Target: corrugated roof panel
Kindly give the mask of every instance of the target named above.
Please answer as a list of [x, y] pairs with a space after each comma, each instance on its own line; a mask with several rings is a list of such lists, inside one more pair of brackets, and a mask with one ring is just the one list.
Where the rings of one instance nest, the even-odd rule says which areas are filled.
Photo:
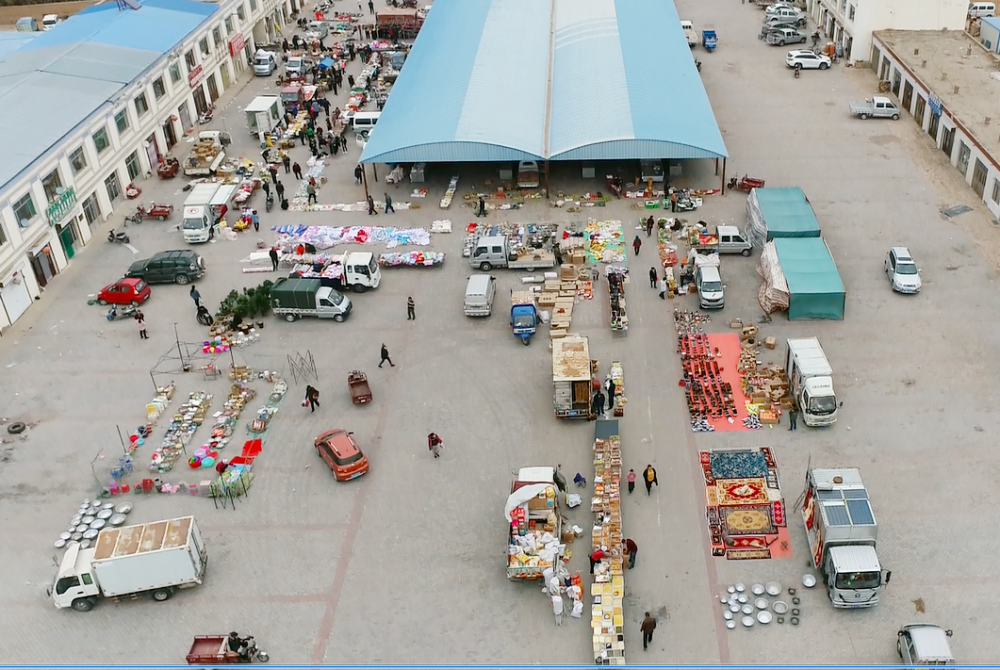
[[[368, 153], [375, 139], [368, 143], [363, 153], [361, 163], [393, 163], [436, 162], [487, 162], [537, 160], [537, 156], [511, 148], [494, 144], [450, 141], [432, 143], [425, 145], [408, 145], [390, 149], [384, 153], [374, 154]], [[380, 118], [379, 127], [383, 123]]]
[[81, 43], [45, 69], [47, 73], [66, 75], [92, 81], [116, 82], [124, 86], [135, 79], [160, 58], [161, 54], [153, 51], [113, 46], [95, 43]]

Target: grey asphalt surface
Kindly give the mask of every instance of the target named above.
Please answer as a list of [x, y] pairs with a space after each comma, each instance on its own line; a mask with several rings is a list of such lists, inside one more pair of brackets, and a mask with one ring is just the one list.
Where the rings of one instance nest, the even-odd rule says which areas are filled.
[[[250, 629], [277, 663], [589, 663], [591, 654], [589, 622], [569, 619], [555, 629], [548, 603], [534, 586], [507, 583], [504, 573], [505, 523], [501, 515], [512, 469], [547, 463], [592, 479], [590, 423], [558, 423], [552, 415], [547, 337], [523, 347], [509, 334], [502, 298], [522, 275], [498, 269], [500, 305], [490, 319], [468, 320], [460, 308], [469, 267], [461, 257], [462, 229], [473, 218], [458, 200], [447, 213], [436, 207], [451, 167], [431, 170], [422, 208], [371, 220], [362, 213], [261, 214], [265, 226], [293, 223], [426, 225], [448, 217], [457, 232], [433, 237], [431, 248], [450, 255], [441, 269], [385, 269], [382, 288], [356, 297], [355, 313], [343, 324], [304, 320], [291, 325], [268, 316], [259, 342], [235, 352], [251, 368], [288, 371], [287, 354], [311, 352], [318, 366], [322, 408], [313, 415], [297, 405], [305, 384], [292, 385], [256, 466], [257, 483], [235, 510], [216, 510], [211, 501], [182, 495], [133, 497], [135, 522], [194, 513], [202, 527], [211, 559], [206, 584], [165, 602], [102, 603], [89, 614], [55, 610], [43, 592], [54, 574], [52, 543], [82, 500], [96, 492], [91, 462], [102, 476], [120, 448], [117, 434], [141, 423], [153, 389], [148, 370], [174, 345], [174, 326], [182, 342], [203, 340], [186, 287], [155, 286], [146, 312], [150, 341], [140, 341], [133, 322], [107, 323], [85, 297], [118, 276], [134, 258], [126, 248], [96, 239], [0, 342], [4, 372], [0, 416], [31, 425], [24, 437], [5, 436], [0, 455], [0, 562], [5, 568], [0, 604], [5, 613], [0, 655], [9, 663], [182, 663], [192, 635]], [[622, 360], [629, 403], [621, 425], [626, 467], [656, 466], [661, 484], [649, 498], [638, 492], [624, 504], [625, 530], [641, 549], [636, 568], [627, 575], [629, 663], [895, 663], [894, 634], [901, 624], [927, 620], [954, 629], [953, 650], [961, 663], [991, 663], [998, 540], [984, 528], [1000, 498], [989, 436], [996, 432], [996, 273], [973, 242], [984, 211], [908, 120], [863, 123], [848, 117], [846, 103], [871, 94], [876, 80], [870, 71], [804, 72], [799, 80], [783, 65], [784, 50], [756, 40], [761, 10], [734, 2], [682, 0], [680, 15], [719, 32], [718, 51], [694, 50], [730, 154], [729, 172], [763, 177], [769, 185], [800, 185], [810, 197], [848, 290], [847, 317], [843, 322], [789, 323], [781, 316], [761, 330], [766, 336], [819, 336], [834, 367], [843, 414], [833, 428], [692, 435], [680, 393], [671, 311], [696, 307], [692, 297], [662, 303], [644, 281], [656, 251], [649, 246], [628, 263], [639, 275], [628, 290], [631, 329], [625, 337], [611, 335], [604, 292], [577, 306], [572, 329], [589, 337], [603, 374], [612, 360]], [[803, 592], [802, 625], [729, 632], [723, 626], [716, 595], [733, 581], [798, 583], [809, 559], [798, 515], [789, 516], [794, 559], [730, 562], [709, 557], [698, 449], [772, 446], [789, 507], [798, 495], [807, 465], [861, 467], [882, 529], [878, 554], [894, 576], [880, 607], [869, 611], [834, 611], [819, 590]], [[231, 288], [255, 285], [269, 274], [241, 274], [239, 262], [265, 233], [201, 246], [210, 271], [198, 288], [213, 308]], [[373, 464], [370, 474], [350, 484], [335, 483], [310, 446], [314, 435], [335, 425], [352, 429]], [[725, 257], [727, 304], [710, 329], [725, 332], [730, 317], [757, 318], [755, 258]], [[924, 291], [911, 298], [892, 294], [882, 271], [883, 254], [894, 244], [908, 245], [922, 268]], [[622, 202], [575, 216], [537, 201], [511, 214], [510, 221], [578, 221], [590, 214], [634, 222], [639, 214]], [[245, 156], [259, 155], [243, 126], [241, 108], [269, 84], [254, 79], [218, 114], [212, 126], [231, 130]], [[350, 156], [331, 159], [320, 203], [362, 200], [351, 174], [359, 150], [352, 143]], [[185, 245], [168, 222], [128, 228], [140, 256]], [[696, 217], [714, 223], [744, 222], [744, 194], [709, 197]], [[354, 367], [368, 371], [375, 401], [368, 407], [352, 407], [344, 376]], [[174, 374], [179, 394], [210, 389], [219, 409], [229, 383]], [[144, 183], [143, 200], [183, 202], [178, 181]], [[553, 190], [603, 189], [603, 184], [575, 179], [575, 168], [554, 171]], [[661, 620], [649, 652], [641, 651], [638, 624], [648, 609]], [[706, 161], [681, 179], [692, 186], [711, 187], [713, 166]], [[430, 458], [424, 438], [432, 429], [445, 440], [442, 459]], [[461, 194], [490, 175], [462, 167]], [[951, 222], [937, 210], [959, 202], [974, 209]], [[387, 344], [397, 367], [377, 370], [379, 343]], [[568, 516], [589, 531], [591, 519], [585, 505]], [[404, 318], [407, 295], [416, 301], [417, 321]], [[409, 201], [405, 184], [392, 192], [395, 202]], [[193, 479], [185, 466], [170, 481]], [[572, 549], [586, 555], [589, 536]], [[582, 554], [570, 566], [587, 572]]]

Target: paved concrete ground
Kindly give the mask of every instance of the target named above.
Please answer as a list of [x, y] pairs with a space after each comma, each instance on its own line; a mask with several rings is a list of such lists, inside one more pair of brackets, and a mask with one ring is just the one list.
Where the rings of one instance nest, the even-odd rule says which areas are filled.
[[[870, 93], [875, 80], [868, 71], [805, 72], [797, 81], [783, 65], [784, 51], [756, 41], [760, 10], [728, 0], [681, 1], [681, 15], [720, 32], [718, 52], [695, 50], [732, 158], [729, 171], [765, 177], [770, 185], [802, 185], [814, 206], [848, 289], [846, 321], [790, 324], [780, 317], [764, 331], [775, 336], [818, 335], [832, 360], [844, 410], [832, 429], [692, 435], [679, 393], [671, 309], [695, 307], [691, 298], [662, 303], [641, 279], [654, 254], [643, 250], [628, 298], [632, 326], [627, 337], [612, 337], [602, 296], [576, 310], [573, 329], [591, 337], [592, 357], [624, 364], [629, 404], [622, 428], [627, 467], [657, 466], [661, 485], [651, 497], [635, 494], [624, 506], [626, 531], [641, 547], [637, 568], [628, 575], [629, 650], [632, 663], [894, 663], [894, 631], [908, 621], [933, 621], [955, 630], [954, 649], [962, 663], [990, 663], [997, 539], [986, 530], [999, 497], [988, 436], [999, 428], [992, 402], [1000, 390], [993, 369], [996, 274], [975, 246], [992, 240], [980, 207], [952, 223], [936, 213], [941, 205], [975, 200], [904, 121], [861, 124], [847, 116], [846, 103]], [[298, 384], [277, 417], [250, 496], [232, 512], [189, 496], [136, 498], [135, 521], [195, 513], [202, 525], [211, 559], [206, 584], [166, 602], [103, 603], [90, 614], [55, 611], [43, 594], [53, 575], [51, 544], [81, 500], [95, 493], [90, 463], [101, 450], [111, 459], [119, 448], [116, 428], [137, 426], [152, 389], [148, 371], [175, 341], [203, 338], [185, 288], [159, 285], [146, 310], [150, 340], [142, 343], [132, 322], [106, 323], [85, 296], [118, 275], [133, 258], [125, 247], [94, 242], [0, 343], [4, 367], [2, 416], [32, 424], [24, 438], [6, 440], [0, 459], [4, 633], [0, 648], [7, 663], [180, 663], [193, 634], [251, 629], [277, 663], [589, 663], [588, 623], [569, 619], [556, 630], [546, 600], [532, 587], [507, 583], [502, 569], [505, 539], [501, 510], [512, 470], [528, 464], [556, 464], [591, 477], [592, 425], [554, 421], [544, 337], [525, 349], [510, 335], [501, 309], [488, 320], [466, 320], [459, 307], [468, 266], [460, 259], [462, 235], [435, 235], [432, 248], [450, 254], [443, 268], [387, 270], [380, 290], [357, 297], [355, 312], [345, 324], [268, 320], [260, 342], [236, 353], [255, 369], [285, 369], [288, 352], [312, 352], [319, 370], [322, 409], [313, 415], [297, 406]], [[727, 632], [714, 599], [732, 581], [799, 581], [807, 559], [804, 533], [791, 518], [795, 560], [731, 563], [708, 557], [697, 449], [772, 445], [789, 503], [798, 495], [806, 464], [861, 466], [883, 529], [879, 555], [895, 575], [882, 605], [870, 612], [834, 612], [820, 592], [805, 592], [801, 626]], [[335, 483], [310, 449], [313, 436], [332, 425], [353, 429], [372, 462], [370, 475], [347, 485]], [[233, 287], [254, 285], [266, 275], [241, 275], [239, 262], [261, 234], [201, 247], [210, 269], [198, 289], [211, 306]], [[755, 259], [725, 258], [728, 300], [712, 329], [725, 330], [730, 317], [757, 317]], [[925, 289], [918, 297], [894, 296], [881, 273], [882, 256], [891, 244], [908, 244], [922, 266]], [[424, 225], [446, 216], [459, 227], [470, 219], [466, 209], [442, 212], [435, 205], [452, 170], [436, 169], [422, 208], [390, 218], [397, 225]], [[141, 255], [184, 246], [169, 224], [150, 223], [128, 230]], [[320, 202], [360, 200], [350, 176], [354, 163], [342, 156], [332, 161]], [[239, 110], [265, 85], [255, 80], [214, 123], [233, 130], [246, 154], [255, 156]], [[744, 195], [708, 198], [699, 219], [743, 222]], [[344, 375], [357, 366], [368, 371], [376, 400], [366, 408], [350, 406]], [[264, 223], [367, 223], [365, 214], [298, 215], [274, 211]], [[517, 221], [580, 219], [537, 202], [511, 215]], [[228, 384], [178, 374], [178, 393], [211, 388], [218, 408]], [[647, 609], [661, 620], [650, 652], [639, 649], [638, 623]], [[144, 197], [183, 202], [178, 182], [149, 182]], [[445, 439], [442, 459], [430, 459], [423, 437], [433, 429]], [[632, 222], [637, 213], [618, 202], [595, 213]], [[604, 187], [559, 176], [553, 187], [570, 191]], [[397, 367], [377, 370], [379, 343], [387, 343]], [[687, 182], [708, 185], [712, 166], [701, 164]], [[497, 270], [502, 296], [520, 275]], [[404, 319], [406, 296], [416, 299], [417, 321]], [[487, 178], [462, 168], [462, 186]], [[589, 529], [590, 514], [581, 508], [572, 520]], [[571, 566], [587, 569], [582, 555]]]

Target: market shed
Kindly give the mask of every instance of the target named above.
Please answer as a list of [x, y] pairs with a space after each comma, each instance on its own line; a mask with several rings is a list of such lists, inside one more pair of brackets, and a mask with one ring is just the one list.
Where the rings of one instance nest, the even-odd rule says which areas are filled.
[[774, 244], [781, 270], [787, 283], [789, 300], [788, 313], [789, 320], [815, 319], [843, 320], [845, 313], [846, 291], [827, 244], [821, 237], [775, 239]]
[[783, 238], [818, 238], [820, 234], [820, 227], [814, 211], [801, 188], [754, 188], [747, 199], [747, 233], [754, 247], [760, 248], [768, 241]]
[[649, 0], [440, 0], [436, 1], [395, 84], [379, 120], [362, 153], [361, 163], [482, 162], [532, 160], [557, 161], [664, 159], [718, 159], [728, 154], [673, 3]]

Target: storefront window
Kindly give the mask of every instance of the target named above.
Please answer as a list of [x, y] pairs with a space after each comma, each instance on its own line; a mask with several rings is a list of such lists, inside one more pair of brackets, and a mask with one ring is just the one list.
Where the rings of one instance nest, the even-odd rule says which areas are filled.
[[43, 189], [49, 202], [52, 202], [61, 194], [62, 184], [57, 168], [47, 175], [42, 180]]
[[152, 86], [155, 98], [159, 99], [164, 96], [166, 92], [164, 82], [161, 76], [153, 81]]
[[74, 174], [77, 174], [86, 168], [88, 164], [87, 161], [83, 146], [81, 146], [69, 155], [69, 161], [73, 170]]
[[138, 154], [138, 149], [127, 157], [126, 162], [126, 166], [130, 182], [134, 182], [140, 174], [141, 166]]
[[102, 128], [95, 132], [92, 137], [97, 151], [99, 155], [110, 146], [106, 128]]
[[112, 203], [116, 202], [122, 195], [121, 186], [117, 171], [113, 171], [104, 181], [108, 196]]
[[15, 218], [21, 228], [26, 228], [31, 225], [31, 221], [37, 214], [33, 201], [30, 194], [25, 194], [22, 198], [15, 202], [12, 206]]
[[134, 100], [135, 107], [136, 107], [137, 115], [140, 119], [148, 110], [148, 103], [146, 99], [145, 93], [140, 93]]
[[849, 6], [848, 11], [848, 16], [849, 20], [853, 21], [855, 17], [856, 9], [855, 4], [854, 6], [853, 4]]
[[82, 203], [82, 209], [88, 224], [92, 229], [99, 223], [100, 217], [100, 205], [95, 191]]
[[4, 230], [3, 229], [2, 225], [0, 225], [0, 246], [7, 243], [8, 240]]
[[966, 175], [967, 173], [971, 155], [971, 149], [965, 142], [960, 140], [960, 148], [957, 167], [961, 174]]
[[176, 84], [181, 81], [181, 73], [179, 64], [176, 60], [169, 65], [169, 72], [172, 82]]

